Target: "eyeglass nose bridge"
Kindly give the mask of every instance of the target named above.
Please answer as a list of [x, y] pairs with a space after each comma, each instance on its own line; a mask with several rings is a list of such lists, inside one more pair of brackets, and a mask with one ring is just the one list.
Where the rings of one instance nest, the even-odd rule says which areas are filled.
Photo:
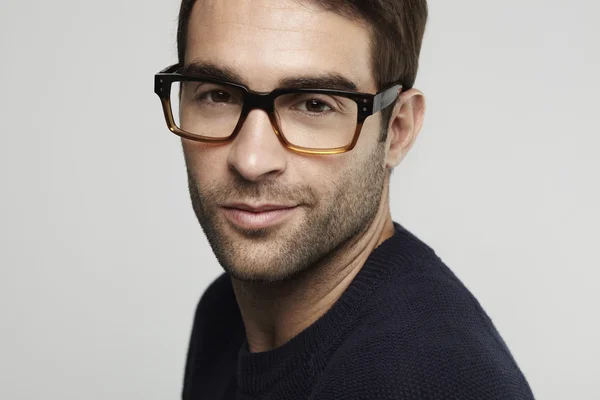
[[246, 112], [246, 114], [255, 109], [260, 109], [264, 111], [269, 115], [274, 112], [274, 102], [275, 96], [271, 93], [258, 93], [249, 91], [245, 95], [243, 106]]
[[233, 140], [238, 135], [248, 116], [251, 111], [257, 109], [261, 110], [267, 113], [270, 123], [275, 134], [279, 141], [286, 147], [292, 146], [282, 134], [281, 134], [275, 114], [275, 107], [274, 105], [277, 94], [272, 92], [270, 93], [263, 93], [253, 92], [248, 90], [244, 95], [243, 104], [239, 121], [232, 134], [230, 137]]

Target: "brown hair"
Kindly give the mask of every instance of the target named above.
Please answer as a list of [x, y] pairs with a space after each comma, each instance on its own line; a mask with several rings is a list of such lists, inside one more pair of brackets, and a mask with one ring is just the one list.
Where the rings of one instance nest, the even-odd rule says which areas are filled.
[[[426, 0], [309, 0], [324, 8], [343, 16], [365, 22], [371, 31], [372, 45], [371, 61], [374, 78], [379, 90], [395, 82], [400, 82], [406, 90], [414, 85], [417, 74], [419, 57], [427, 19], [428, 9]], [[191, 12], [196, 0], [182, 0], [180, 8], [177, 41], [179, 63], [183, 65], [185, 54], [188, 28]], [[385, 140], [387, 127], [392, 110], [392, 106], [382, 110], [382, 140]]]

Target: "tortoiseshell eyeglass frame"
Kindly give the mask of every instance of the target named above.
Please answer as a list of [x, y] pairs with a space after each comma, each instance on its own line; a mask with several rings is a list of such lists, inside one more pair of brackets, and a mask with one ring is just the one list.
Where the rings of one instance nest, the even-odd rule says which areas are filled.
[[[189, 76], [178, 73], [180, 65], [175, 64], [162, 70], [155, 75], [155, 92], [160, 98], [166, 122], [169, 130], [179, 136], [190, 140], [215, 144], [228, 142], [233, 140], [239, 132], [251, 110], [260, 109], [267, 113], [273, 129], [276, 135], [283, 146], [298, 153], [327, 155], [344, 153], [353, 149], [357, 143], [364, 121], [370, 116], [393, 104], [403, 90], [402, 85], [395, 83], [374, 94], [324, 89], [306, 88], [308, 89], [296, 88], [292, 89], [278, 88], [269, 93], [261, 93], [255, 92], [242, 85], [201, 76]], [[351, 142], [345, 146], [327, 149], [321, 148], [313, 148], [297, 146], [289, 142], [285, 137], [279, 126], [274, 108], [275, 100], [279, 95], [306, 92], [346, 97], [356, 102], [357, 106], [357, 118], [355, 131]], [[240, 89], [244, 96], [242, 109], [239, 120], [231, 135], [221, 138], [208, 137], [190, 133], [177, 127], [173, 117], [170, 95], [172, 82], [186, 82], [188, 81], [200, 81], [228, 85]]]

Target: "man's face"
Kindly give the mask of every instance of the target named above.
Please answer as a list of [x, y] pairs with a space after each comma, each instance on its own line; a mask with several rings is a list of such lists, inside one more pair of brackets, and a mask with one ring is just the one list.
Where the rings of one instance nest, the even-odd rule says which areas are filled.
[[[276, 136], [265, 112], [253, 109], [235, 140], [228, 144], [213, 145], [182, 139], [193, 207], [212, 248], [223, 268], [233, 277], [246, 281], [274, 282], [288, 279], [313, 265], [325, 260], [366, 229], [380, 211], [381, 198], [386, 176], [384, 164], [385, 146], [379, 142], [380, 115], [369, 117], [364, 123], [358, 143], [352, 151], [336, 155], [303, 155], [284, 148]], [[376, 88], [370, 64], [370, 35], [366, 28], [359, 23], [319, 8], [309, 3], [292, 0], [197, 0], [190, 19], [185, 63], [203, 62], [234, 71], [243, 79], [242, 83], [254, 91], [267, 92], [276, 88], [280, 80], [288, 78], [323, 76], [328, 73], [341, 75], [355, 83], [360, 92], [376, 93]], [[278, 207], [279, 211], [263, 211]]]

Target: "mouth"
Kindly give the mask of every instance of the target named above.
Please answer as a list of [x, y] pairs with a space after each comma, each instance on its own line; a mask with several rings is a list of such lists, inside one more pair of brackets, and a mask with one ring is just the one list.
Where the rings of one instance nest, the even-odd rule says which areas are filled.
[[300, 206], [296, 204], [258, 204], [236, 203], [231, 203], [221, 207], [222, 212], [229, 221], [240, 228], [250, 230], [263, 229], [277, 225], [282, 223], [297, 213]]

